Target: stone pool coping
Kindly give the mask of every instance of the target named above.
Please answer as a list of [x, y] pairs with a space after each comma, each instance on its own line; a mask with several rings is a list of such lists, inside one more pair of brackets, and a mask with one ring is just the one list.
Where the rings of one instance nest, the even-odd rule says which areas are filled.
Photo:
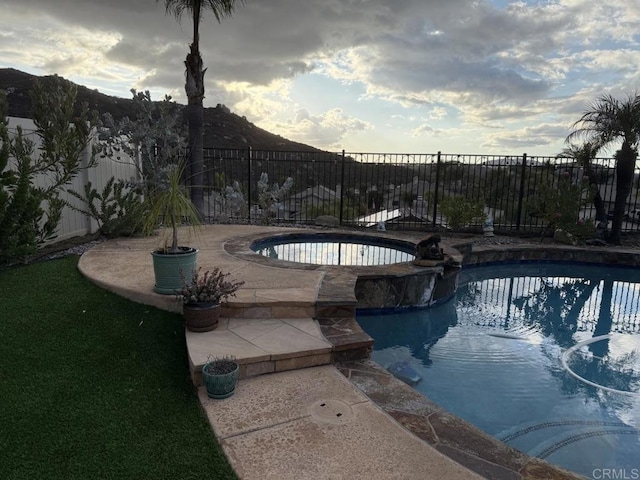
[[366, 396], [406, 429], [446, 456], [485, 478], [493, 480], [575, 480], [583, 477], [519, 451], [480, 430], [464, 420], [448, 412], [442, 407], [403, 382], [397, 379], [373, 360], [360, 360], [336, 365], [340, 372], [363, 392]]
[[451, 242], [451, 246], [461, 253], [463, 266], [475, 266], [494, 263], [543, 262], [576, 263], [585, 264], [630, 267], [640, 267], [640, 251], [618, 247], [575, 246], [541, 243], [501, 245], [475, 245], [466, 238]]

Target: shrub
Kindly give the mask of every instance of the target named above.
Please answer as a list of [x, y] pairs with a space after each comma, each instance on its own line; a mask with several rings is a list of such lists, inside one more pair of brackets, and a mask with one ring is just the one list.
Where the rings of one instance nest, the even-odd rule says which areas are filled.
[[279, 203], [286, 196], [293, 186], [293, 179], [289, 176], [280, 187], [277, 182], [270, 185], [267, 173], [263, 172], [258, 182], [258, 204], [260, 208], [260, 216], [261, 223], [268, 225], [277, 214], [277, 208]]
[[122, 153], [132, 158], [140, 158], [137, 168], [139, 176], [144, 182], [144, 194], [152, 191], [160, 184], [166, 183], [166, 168], [171, 165], [176, 165], [186, 157], [187, 145], [187, 135], [181, 113], [183, 107], [173, 101], [170, 96], [165, 96], [164, 100], [159, 102], [152, 101], [149, 91], [139, 92], [132, 90], [136, 119], [124, 118], [116, 122], [109, 112], [103, 116], [99, 139], [99, 150], [101, 155], [118, 160]]
[[[76, 86], [57, 77], [50, 77], [43, 81], [36, 81], [31, 94], [35, 135], [40, 139], [40, 146], [36, 156], [35, 143], [25, 135], [18, 125], [14, 135], [9, 136], [6, 95], [0, 91], [0, 265], [14, 263], [32, 254], [45, 242], [54, 238], [65, 202], [58, 197], [62, 188], [84, 169], [93, 166], [93, 155], [85, 166], [81, 164], [81, 154], [89, 144], [93, 120], [85, 104], [79, 112], [75, 111]], [[35, 184], [37, 177], [46, 178], [39, 184]]]
[[137, 185], [121, 180], [115, 181], [115, 177], [111, 177], [100, 193], [92, 186], [91, 182], [86, 183], [83, 194], [68, 189], [68, 193], [81, 200], [86, 208], [80, 208], [67, 203], [70, 208], [94, 219], [98, 224], [100, 233], [110, 238], [121, 236], [130, 236], [142, 231], [142, 219], [147, 216], [146, 207], [142, 200], [141, 192]]
[[559, 228], [576, 236], [583, 238], [592, 234], [595, 228], [591, 220], [580, 219], [580, 209], [591, 203], [594, 194], [593, 189], [590, 185], [588, 177], [583, 177], [579, 182], [574, 182], [569, 172], [565, 171], [560, 174], [556, 186], [550, 179], [545, 179], [540, 186], [537, 194], [529, 200], [528, 210], [535, 216], [543, 220], [544, 226], [542, 236]]
[[445, 198], [440, 202], [439, 207], [440, 212], [446, 217], [449, 225], [452, 229], [458, 229], [462, 227], [476, 223], [482, 223], [486, 220], [486, 215], [484, 211], [484, 206], [482, 202], [470, 200], [461, 196], [450, 196]]
[[[310, 204], [306, 205], [304, 214], [306, 219], [314, 219], [320, 216], [327, 215], [335, 216], [336, 218], [340, 218], [340, 200], [336, 200], [329, 202], [324, 202], [320, 204]], [[342, 219], [347, 222], [356, 220], [360, 216], [366, 214], [367, 209], [365, 203], [359, 203], [355, 200], [346, 197], [343, 202], [342, 215]]]
[[246, 217], [248, 210], [248, 205], [238, 181], [234, 181], [232, 185], [225, 188], [224, 200], [225, 212], [229, 215], [236, 217]]

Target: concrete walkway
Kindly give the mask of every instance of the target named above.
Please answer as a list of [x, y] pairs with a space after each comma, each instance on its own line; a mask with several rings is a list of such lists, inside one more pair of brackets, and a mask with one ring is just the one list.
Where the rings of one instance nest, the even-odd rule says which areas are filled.
[[437, 451], [399, 425], [358, 390], [334, 366], [323, 366], [254, 377], [240, 381], [234, 396], [224, 400], [210, 400], [203, 389], [199, 388], [199, 396], [214, 431], [238, 476], [244, 480], [359, 479], [438, 479], [477, 479], [482, 478]]

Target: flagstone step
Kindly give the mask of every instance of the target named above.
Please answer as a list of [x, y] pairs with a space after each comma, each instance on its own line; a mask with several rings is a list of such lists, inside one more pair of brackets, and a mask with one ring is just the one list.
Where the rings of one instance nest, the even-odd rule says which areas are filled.
[[332, 361], [363, 358], [370, 353], [373, 340], [361, 331], [354, 320], [339, 319], [336, 324], [326, 319], [319, 321], [308, 318], [221, 318], [217, 328], [209, 332], [185, 332], [189, 361], [190, 375], [196, 387], [202, 384], [202, 368], [209, 358], [234, 356], [240, 365], [240, 378], [244, 378], [264, 374], [328, 364]]

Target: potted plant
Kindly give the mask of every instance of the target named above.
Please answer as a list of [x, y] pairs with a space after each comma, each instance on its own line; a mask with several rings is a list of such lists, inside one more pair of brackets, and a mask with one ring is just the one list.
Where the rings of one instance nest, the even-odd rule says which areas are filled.
[[187, 132], [183, 120], [183, 107], [174, 102], [168, 95], [162, 102], [152, 101], [150, 93], [132, 90], [134, 119], [125, 117], [116, 121], [110, 114], [104, 115], [99, 135], [99, 149], [102, 155], [118, 160], [123, 153], [136, 161], [137, 175], [144, 197], [144, 204], [147, 212], [140, 222], [144, 235], [152, 235], [159, 226], [167, 227], [160, 247], [152, 252], [155, 276], [154, 290], [159, 293], [175, 295], [182, 285], [180, 274], [181, 270], [190, 276], [196, 264], [197, 249], [178, 245], [178, 227], [186, 223], [193, 227], [199, 224], [203, 216], [191, 203], [187, 189], [183, 184], [188, 154]]
[[224, 356], [226, 357], [209, 359], [202, 368], [203, 383], [206, 387], [208, 396], [215, 399], [222, 399], [230, 397], [234, 393], [239, 374], [239, 365], [234, 356]]
[[232, 281], [227, 279], [230, 273], [223, 273], [220, 269], [216, 268], [201, 275], [201, 268], [194, 270], [188, 280], [183, 273], [182, 278], [183, 285], [180, 294], [183, 304], [183, 312], [187, 329], [196, 332], [210, 331], [216, 328], [219, 319], [221, 303], [231, 296], [235, 296], [235, 292], [243, 285], [243, 281]]
[[196, 257], [198, 250], [192, 247], [178, 245], [178, 227], [185, 223], [193, 227], [200, 225], [200, 218], [199, 213], [190, 200], [186, 187], [181, 184], [182, 175], [184, 170], [184, 161], [167, 165], [159, 172], [158, 179], [148, 193], [146, 201], [150, 212], [144, 222], [143, 229], [146, 234], [152, 234], [159, 225], [169, 227], [165, 232], [161, 246], [152, 252], [155, 278], [154, 292], [165, 294], [174, 294], [182, 288], [182, 273], [190, 278], [196, 267]]

